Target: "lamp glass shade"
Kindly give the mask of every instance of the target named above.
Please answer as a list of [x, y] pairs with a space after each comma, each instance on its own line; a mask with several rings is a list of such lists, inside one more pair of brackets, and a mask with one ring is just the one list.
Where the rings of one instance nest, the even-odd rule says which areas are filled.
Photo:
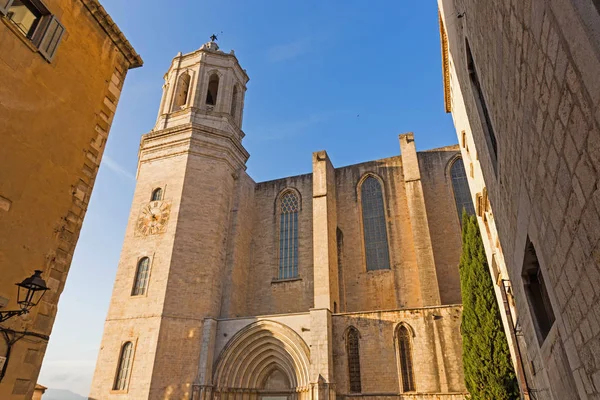
[[17, 300], [19, 305], [22, 310], [28, 310], [37, 305], [45, 293], [48, 289], [45, 282], [41, 276], [42, 270], [36, 270], [32, 276], [16, 284], [18, 287], [18, 295]]

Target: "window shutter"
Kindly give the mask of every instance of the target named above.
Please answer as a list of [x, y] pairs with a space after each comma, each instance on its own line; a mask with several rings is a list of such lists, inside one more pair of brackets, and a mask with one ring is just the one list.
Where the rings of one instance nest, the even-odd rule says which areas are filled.
[[0, 0], [0, 14], [1, 14], [5, 15], [8, 11], [13, 2], [13, 0]]
[[56, 18], [56, 17], [52, 15], [48, 23], [45, 31], [39, 43], [39, 51], [48, 61], [52, 61], [65, 30], [64, 28]]

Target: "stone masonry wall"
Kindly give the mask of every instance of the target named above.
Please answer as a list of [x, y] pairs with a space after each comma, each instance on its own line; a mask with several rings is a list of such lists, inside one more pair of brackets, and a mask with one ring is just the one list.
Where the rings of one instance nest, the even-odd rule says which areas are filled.
[[[475, 167], [480, 165], [483, 181], [488, 192], [495, 225], [489, 230], [493, 236], [497, 227], [499, 241], [486, 244], [489, 257], [492, 251], [507, 263], [505, 279], [510, 279], [513, 288], [516, 316], [523, 334], [522, 351], [528, 384], [539, 399], [600, 399], [600, 315], [600, 227], [600, 191], [598, 187], [600, 151], [600, 47], [600, 15], [597, 2], [585, 0], [505, 1], [486, 3], [469, 0], [440, 0], [439, 4], [448, 38], [452, 74], [456, 75], [450, 90], [462, 105], [453, 104], [451, 109], [466, 107], [466, 115], [454, 115], [459, 140], [463, 129], [473, 146], [470, 150]], [[543, 342], [538, 339], [521, 277], [527, 237], [534, 245], [556, 319], [548, 336]], [[482, 129], [482, 123], [466, 65], [465, 38], [468, 39], [493, 128], [498, 140], [498, 166], [495, 172]]]
[[[342, 261], [339, 267], [343, 274], [343, 283], [345, 303], [340, 305], [340, 311], [362, 311], [388, 309], [394, 309], [402, 307], [416, 307], [421, 306], [419, 278], [413, 246], [410, 222], [406, 206], [401, 157], [385, 159], [336, 169], [338, 226], [343, 236], [343, 247], [340, 253]], [[361, 221], [362, 217], [359, 205], [359, 181], [368, 173], [373, 173], [382, 179], [386, 212], [391, 269], [387, 270], [367, 271], [364, 255], [363, 236]]]
[[[313, 268], [312, 195], [312, 174], [306, 174], [257, 184], [254, 195], [255, 207], [255, 218], [252, 230], [251, 265], [249, 263], [249, 283], [247, 295], [248, 315], [259, 315], [308, 311], [313, 305]], [[294, 188], [299, 193], [301, 200], [301, 209], [298, 215], [298, 267], [299, 279], [278, 281], [279, 257], [279, 221], [278, 196], [284, 189]]]
[[351, 326], [355, 327], [360, 334], [359, 345], [362, 395], [394, 396], [401, 392], [399, 377], [400, 372], [395, 332], [400, 323], [406, 324], [414, 333], [412, 344], [414, 376], [417, 392], [430, 393], [453, 393], [462, 396], [466, 392], [463, 380], [461, 352], [462, 347], [459, 331], [461, 316], [461, 306], [451, 306], [391, 311], [337, 314], [333, 316], [333, 331], [335, 380], [338, 396], [350, 394], [349, 389], [346, 338], [347, 329]]
[[450, 172], [451, 164], [459, 157], [458, 146], [450, 146], [445, 148], [417, 153], [419, 161], [423, 191], [427, 213], [439, 287], [441, 300], [441, 304], [462, 304], [458, 266], [461, 254], [461, 227], [455, 201]]

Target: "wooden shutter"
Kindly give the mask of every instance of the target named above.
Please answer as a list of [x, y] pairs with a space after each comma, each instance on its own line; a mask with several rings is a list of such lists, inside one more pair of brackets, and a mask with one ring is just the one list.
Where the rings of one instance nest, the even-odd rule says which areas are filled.
[[45, 31], [39, 43], [39, 51], [48, 61], [52, 60], [55, 54], [57, 49], [65, 30], [64, 28], [56, 18], [57, 17], [53, 16], [49, 16], [50, 20], [47, 24]]
[[1, 14], [5, 15], [8, 11], [13, 2], [13, 0], [0, 0], [0, 14]]

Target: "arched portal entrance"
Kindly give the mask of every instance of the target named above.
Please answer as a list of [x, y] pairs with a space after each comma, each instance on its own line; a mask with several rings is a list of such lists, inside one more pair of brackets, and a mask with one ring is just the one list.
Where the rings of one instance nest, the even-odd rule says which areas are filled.
[[222, 400], [308, 400], [310, 391], [309, 376], [309, 348], [300, 336], [287, 326], [274, 321], [258, 321], [244, 328], [233, 337], [222, 351], [217, 361], [213, 377], [213, 397]]

